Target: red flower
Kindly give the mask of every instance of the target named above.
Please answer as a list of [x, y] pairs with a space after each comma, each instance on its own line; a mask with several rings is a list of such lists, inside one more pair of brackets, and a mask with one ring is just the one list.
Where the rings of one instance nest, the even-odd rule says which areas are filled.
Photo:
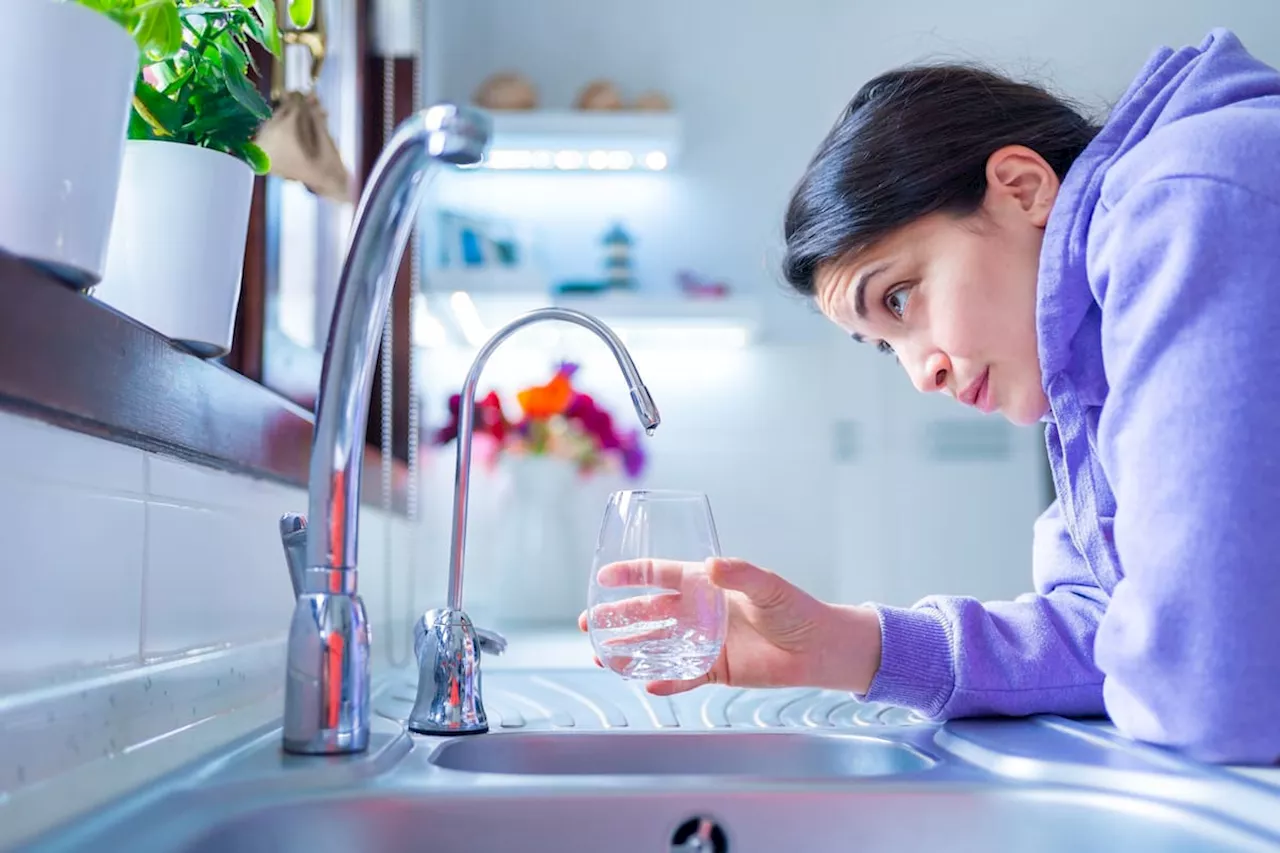
[[[473, 428], [474, 433], [489, 435], [501, 444], [505, 441], [510, 425], [503, 412], [500, 399], [495, 391], [490, 391], [486, 396], [478, 401], [475, 410], [475, 422]], [[435, 443], [443, 445], [455, 440], [458, 436], [460, 428], [459, 418], [460, 402], [460, 395], [454, 393], [449, 400], [450, 421], [436, 432]]]
[[620, 446], [619, 438], [613, 425], [611, 415], [598, 407], [593, 398], [586, 394], [578, 393], [570, 403], [565, 412], [566, 417], [579, 423], [585, 431], [593, 437], [602, 450], [617, 450]]

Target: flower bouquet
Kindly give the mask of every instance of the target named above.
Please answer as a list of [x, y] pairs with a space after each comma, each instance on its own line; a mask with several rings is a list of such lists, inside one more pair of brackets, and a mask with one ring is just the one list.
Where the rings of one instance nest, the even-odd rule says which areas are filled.
[[[620, 432], [615, 428], [611, 414], [599, 406], [591, 396], [576, 389], [572, 381], [578, 365], [564, 361], [559, 364], [550, 380], [544, 384], [526, 387], [515, 393], [521, 417], [513, 421], [507, 418], [500, 396], [493, 390], [477, 401], [474, 431], [481, 459], [490, 466], [496, 465], [502, 455], [551, 457], [567, 460], [585, 477], [602, 470], [621, 470], [628, 478], [637, 479], [644, 470], [645, 456], [641, 447], [639, 430]], [[434, 436], [436, 444], [446, 444], [458, 438], [460, 395], [454, 394], [449, 401], [450, 421]]]

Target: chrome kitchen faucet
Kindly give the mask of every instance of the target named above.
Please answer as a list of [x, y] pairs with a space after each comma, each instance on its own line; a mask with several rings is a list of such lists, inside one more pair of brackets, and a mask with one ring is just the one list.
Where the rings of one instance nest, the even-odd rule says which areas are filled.
[[357, 593], [357, 543], [360, 484], [370, 394], [377, 353], [399, 263], [412, 230], [427, 181], [437, 164], [473, 164], [480, 160], [490, 135], [488, 119], [480, 112], [442, 103], [425, 109], [402, 122], [380, 154], [357, 207], [325, 349], [310, 462], [308, 517], [286, 514], [279, 523], [296, 596], [288, 643], [283, 745], [287, 752], [314, 754], [358, 752], [368, 748], [370, 711], [369, 634], [364, 605]]

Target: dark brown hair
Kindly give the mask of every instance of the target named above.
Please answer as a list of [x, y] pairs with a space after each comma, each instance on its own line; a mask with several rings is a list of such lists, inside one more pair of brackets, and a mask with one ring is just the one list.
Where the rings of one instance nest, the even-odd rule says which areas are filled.
[[1042, 89], [970, 65], [913, 66], [889, 72], [869, 81], [853, 98], [822, 143], [792, 195], [783, 226], [787, 246], [782, 271], [788, 283], [801, 294], [813, 295], [815, 271], [822, 265], [869, 246], [896, 229], [932, 212], [968, 215], [979, 209], [986, 191], [986, 163], [991, 154], [1007, 144], [1025, 145], [1042, 156], [1061, 178], [1099, 130], [1070, 104]]

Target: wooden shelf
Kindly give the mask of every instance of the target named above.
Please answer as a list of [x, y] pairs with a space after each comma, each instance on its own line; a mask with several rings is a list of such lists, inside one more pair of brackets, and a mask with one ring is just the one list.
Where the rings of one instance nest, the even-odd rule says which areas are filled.
[[[192, 355], [153, 330], [76, 291], [27, 262], [0, 252], [0, 408], [45, 420], [56, 425], [223, 470], [265, 477], [306, 489], [313, 424], [313, 414], [272, 391], [220, 365]], [[380, 453], [367, 446], [361, 500], [381, 508]], [[393, 491], [393, 512], [406, 512], [407, 468], [397, 460]]]

